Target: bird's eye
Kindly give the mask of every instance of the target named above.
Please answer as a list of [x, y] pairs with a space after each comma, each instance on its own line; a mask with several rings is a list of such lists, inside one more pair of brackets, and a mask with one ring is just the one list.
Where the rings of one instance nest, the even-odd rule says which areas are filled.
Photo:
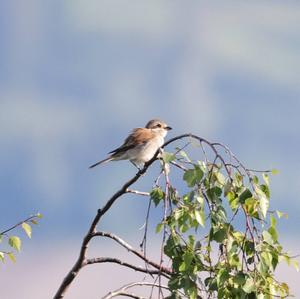
[[161, 128], [161, 124], [157, 124], [157, 127], [160, 128]]

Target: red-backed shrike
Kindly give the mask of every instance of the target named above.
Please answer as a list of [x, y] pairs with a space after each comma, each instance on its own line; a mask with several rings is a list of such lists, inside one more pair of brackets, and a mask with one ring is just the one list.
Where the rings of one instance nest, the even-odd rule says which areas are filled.
[[136, 128], [131, 132], [122, 145], [113, 151], [109, 152], [110, 156], [105, 159], [98, 162], [90, 166], [89, 168], [92, 168], [100, 164], [110, 161], [124, 160], [129, 159], [136, 167], [140, 168], [143, 164], [151, 159], [159, 148], [164, 144], [164, 139], [168, 131], [172, 129], [164, 122], [158, 119], [153, 119], [148, 122], [144, 128]]

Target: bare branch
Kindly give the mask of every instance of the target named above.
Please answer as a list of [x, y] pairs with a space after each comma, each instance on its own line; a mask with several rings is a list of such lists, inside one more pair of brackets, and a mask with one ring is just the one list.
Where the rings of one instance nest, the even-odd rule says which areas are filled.
[[127, 189], [126, 192], [127, 193], [131, 193], [144, 196], [150, 196], [150, 193], [149, 192], [145, 192], [131, 189]]
[[[109, 292], [108, 294], [101, 298], [102, 299], [110, 299], [114, 297], [118, 296], [122, 293], [130, 288], [132, 288], [138, 286], [144, 286], [157, 287], [161, 287], [161, 288], [169, 290], [170, 289], [166, 286], [160, 286], [157, 284], [149, 282], [134, 282], [125, 285], [118, 289], [112, 292]], [[142, 298], [141, 296], [140, 298]]]
[[133, 184], [144, 174], [145, 174], [149, 166], [155, 161], [159, 151], [158, 151], [151, 160], [147, 162], [144, 166], [136, 175], [123, 185], [123, 187], [112, 196], [106, 203], [102, 209], [98, 209], [97, 213], [93, 220], [91, 225], [86, 235], [83, 240], [78, 258], [71, 270], [67, 274], [54, 297], [54, 299], [60, 299], [64, 297], [67, 290], [70, 286], [72, 282], [78, 274], [81, 268], [83, 267], [89, 242], [91, 240], [92, 236], [96, 231], [96, 227], [102, 216], [108, 211], [118, 198], [125, 194], [127, 189]]
[[117, 296], [132, 297], [130, 298], [141, 299], [147, 299], [147, 298], [139, 296], [136, 295], [132, 293], [129, 293], [121, 291], [120, 292], [114, 293], [110, 296], [106, 298], [112, 298]]
[[180, 164], [174, 161], [171, 161], [170, 163], [180, 169], [184, 171], [188, 170], [189, 169]]
[[132, 297], [130, 298], [141, 299], [148, 299], [145, 297], [138, 296], [132, 293], [128, 293], [123, 291], [118, 291], [120, 292], [113, 292], [109, 295], [104, 298], [112, 298], [117, 296]]
[[129, 251], [143, 260], [148, 264], [154, 267], [155, 268], [160, 270], [165, 273], [170, 275], [172, 274], [172, 270], [165, 267], [162, 267], [161, 265], [154, 262], [145, 257], [145, 256], [135, 249], [121, 238], [111, 233], [105, 232], [97, 232], [92, 235], [92, 237], [100, 236], [103, 237], [107, 237], [112, 239], [118, 243]]
[[[99, 258], [94, 258], [86, 259], [84, 264], [83, 266], [89, 265], [97, 263], [115, 263], [132, 269], [138, 272], [141, 272], [154, 275], [157, 274], [161, 273], [161, 271], [157, 270], [150, 270], [145, 268], [139, 267], [141, 266], [136, 266], [130, 263], [124, 262], [121, 260], [116, 258], [106, 257], [97, 257]], [[169, 276], [164, 275], [167, 277]]]

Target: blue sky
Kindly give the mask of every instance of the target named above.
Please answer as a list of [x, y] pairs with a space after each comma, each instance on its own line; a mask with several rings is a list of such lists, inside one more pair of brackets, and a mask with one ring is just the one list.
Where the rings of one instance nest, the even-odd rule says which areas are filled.
[[[76, 257], [80, 240], [96, 211], [114, 191], [136, 171], [129, 162], [112, 163], [90, 172], [86, 167], [120, 144], [132, 127], [142, 126], [152, 117], [161, 117], [173, 127], [172, 136], [185, 132], [192, 132], [201, 136], [227, 144], [250, 168], [278, 168], [281, 174], [273, 178], [273, 207], [289, 214], [289, 221], [283, 220], [279, 227], [287, 247], [298, 251], [300, 234], [298, 230], [300, 209], [299, 198], [300, 184], [299, 163], [300, 141], [299, 137], [300, 85], [299, 77], [300, 61], [300, 9], [298, 2], [260, 1], [243, 2], [193, 1], [184, 4], [178, 1], [115, 1], [49, 1], [4, 1], [0, 6], [0, 145], [2, 212], [0, 227], [6, 227], [38, 210], [45, 215], [39, 228], [35, 228], [32, 241], [26, 243], [16, 265], [7, 264], [3, 269], [8, 277], [21, 277], [34, 255], [43, 260], [43, 252], [49, 256], [53, 249]], [[143, 222], [146, 205], [141, 199], [128, 199], [115, 208], [103, 225], [108, 229], [134, 235]], [[60, 263], [59, 277], [47, 290], [50, 296], [70, 265]], [[7, 285], [2, 287], [5, 299], [14, 291], [15, 297], [19, 296], [18, 290], [13, 290]], [[23, 298], [38, 299], [28, 289]], [[56, 273], [53, 258], [51, 269]], [[38, 243], [42, 251], [35, 252]], [[47, 283], [41, 279], [40, 284], [44, 287]]]

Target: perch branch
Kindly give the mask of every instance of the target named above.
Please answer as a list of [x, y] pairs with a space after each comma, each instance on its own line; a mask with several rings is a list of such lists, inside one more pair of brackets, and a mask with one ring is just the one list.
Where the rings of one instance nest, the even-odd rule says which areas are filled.
[[[140, 179], [141, 176], [145, 174], [147, 170], [157, 158], [160, 151], [159, 149], [151, 160], [146, 163], [143, 168], [136, 173], [136, 175], [123, 185], [123, 187], [114, 194], [106, 203], [102, 208], [98, 210], [93, 220], [87, 233], [83, 239], [79, 255], [75, 263], [71, 269], [64, 278], [55, 295], [54, 294], [54, 299], [63, 299], [68, 289], [75, 278], [86, 263], [87, 260], [86, 257], [88, 246], [91, 239], [96, 232], [96, 228], [99, 222], [102, 217], [122, 195], [126, 194], [130, 186]], [[216, 144], [212, 143], [205, 139], [196, 135], [188, 133], [177, 136], [167, 141], [162, 147], [163, 148], [175, 141], [185, 138], [192, 138], [197, 140], [201, 143], [205, 143], [212, 149], [216, 156], [223, 164], [230, 178], [230, 173], [224, 160], [215, 147]]]

